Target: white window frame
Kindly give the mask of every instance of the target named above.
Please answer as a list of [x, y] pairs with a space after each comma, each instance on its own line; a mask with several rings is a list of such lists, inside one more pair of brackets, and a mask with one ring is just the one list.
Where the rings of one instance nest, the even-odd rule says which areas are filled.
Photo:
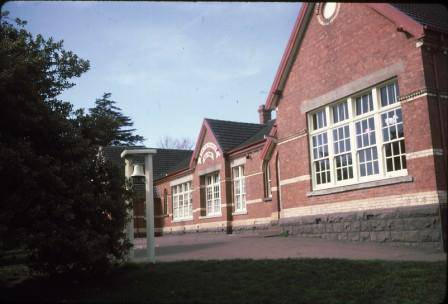
[[220, 196], [221, 192], [220, 187], [220, 177], [219, 172], [214, 172], [216, 173], [209, 174], [204, 177], [205, 183], [205, 194], [206, 216], [216, 216], [221, 215], [221, 200]]
[[272, 180], [270, 166], [270, 158], [269, 160], [265, 160], [263, 163], [263, 174], [264, 194], [264, 198], [266, 198], [267, 199], [272, 198]]
[[246, 184], [244, 172], [244, 165], [233, 166], [232, 169], [233, 191], [234, 212], [241, 212], [246, 211]]
[[173, 219], [174, 221], [193, 220], [192, 203], [192, 194], [193, 190], [191, 181], [183, 183], [172, 186], [172, 197]]
[[[395, 79], [384, 82], [343, 99], [335, 101], [308, 113], [309, 145], [309, 149], [311, 165], [312, 184], [313, 190], [327, 189], [333, 187], [349, 185], [401, 176], [405, 176], [409, 174], [406, 168], [399, 170], [387, 172], [386, 168], [385, 145], [391, 142], [383, 142], [381, 118], [381, 114], [397, 109], [401, 108], [401, 102], [399, 101], [385, 106], [381, 106], [380, 93], [380, 89], [385, 86], [394, 83], [398, 90], [398, 81]], [[362, 177], [360, 174], [358, 150], [363, 150], [357, 148], [355, 123], [370, 117], [374, 117], [376, 149], [378, 157], [378, 165], [379, 173]], [[345, 180], [337, 181], [335, 156], [340, 154], [335, 155], [333, 135], [333, 130], [345, 125], [349, 125], [350, 137], [350, 151], [352, 159], [353, 177]], [[327, 133], [328, 151], [328, 156], [330, 164], [330, 177], [331, 181], [324, 184], [317, 184], [314, 161], [321, 158], [314, 159], [313, 150], [313, 137], [322, 133]], [[356, 116], [356, 97], [371, 93], [373, 101], [373, 110]], [[333, 106], [342, 102], [347, 102], [348, 108], [348, 119], [334, 123], [333, 118]], [[327, 123], [325, 127], [313, 130], [313, 114], [324, 109]], [[400, 140], [406, 141], [404, 135]]]

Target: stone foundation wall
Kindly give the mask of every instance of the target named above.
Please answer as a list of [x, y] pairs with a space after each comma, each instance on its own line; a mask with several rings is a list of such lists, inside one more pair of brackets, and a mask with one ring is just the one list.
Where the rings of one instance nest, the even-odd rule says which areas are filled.
[[264, 230], [267, 230], [271, 228], [271, 224], [256, 224], [254, 225], [239, 226], [231, 227], [221, 227], [219, 226], [215, 227], [211, 227], [192, 229], [184, 229], [168, 231], [162, 231], [164, 232], [158, 231], [156, 232], [156, 236], [169, 235], [176, 235], [190, 233], [229, 233], [238, 234], [256, 232]]
[[426, 246], [442, 248], [441, 229], [441, 223], [439, 213], [439, 204], [424, 206], [364, 211], [349, 213], [343, 213], [323, 215], [319, 215], [294, 218], [280, 219], [280, 226], [282, 231], [291, 235], [295, 235], [324, 238], [334, 240], [360, 241], [387, 242], [415, 246]]

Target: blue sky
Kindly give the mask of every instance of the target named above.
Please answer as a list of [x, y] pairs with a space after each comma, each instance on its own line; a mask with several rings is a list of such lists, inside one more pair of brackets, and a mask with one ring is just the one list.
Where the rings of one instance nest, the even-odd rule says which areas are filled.
[[145, 145], [155, 148], [162, 135], [175, 138], [188, 137], [195, 141], [204, 117], [258, 123], [257, 107], [264, 102], [273, 80], [300, 7], [300, 3], [295, 3], [153, 2], [7, 2], [1, 9], [10, 11], [10, 17], [18, 17], [28, 21], [27, 29], [33, 33], [64, 40], [64, 48], [90, 61], [91, 69], [75, 81], [76, 86], [63, 93], [61, 97], [79, 107], [88, 108], [93, 106], [95, 100], [105, 92], [112, 92], [112, 97], [122, 109], [124, 114], [130, 116], [138, 133], [146, 138]]

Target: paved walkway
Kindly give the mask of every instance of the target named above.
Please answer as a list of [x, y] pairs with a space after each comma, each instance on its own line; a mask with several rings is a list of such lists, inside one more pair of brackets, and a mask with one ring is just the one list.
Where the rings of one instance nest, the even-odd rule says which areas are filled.
[[[267, 237], [256, 235], [234, 235], [199, 233], [198, 234], [170, 235], [156, 238], [156, 261], [202, 260], [219, 259], [268, 259], [291, 258], [327, 258], [360, 259], [400, 260], [409, 261], [437, 261], [446, 260], [446, 254], [437, 249], [418, 248], [399, 246], [388, 244], [335, 241], [313, 238], [307, 238], [294, 236], [284, 237], [279, 236]], [[135, 250], [135, 256], [137, 260], [144, 255], [144, 250]]]

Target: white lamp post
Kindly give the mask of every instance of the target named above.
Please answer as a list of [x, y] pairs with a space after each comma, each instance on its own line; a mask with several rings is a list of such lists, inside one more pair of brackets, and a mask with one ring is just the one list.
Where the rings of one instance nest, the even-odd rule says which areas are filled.
[[[133, 150], [125, 150], [121, 153], [121, 157], [126, 159], [126, 163], [125, 174], [126, 178], [140, 176], [145, 176], [145, 190], [146, 208], [145, 212], [146, 220], [146, 234], [147, 238], [146, 247], [146, 257], [151, 263], [155, 263], [155, 252], [154, 219], [154, 208], [153, 185], [153, 169], [152, 156], [157, 153], [156, 149], [137, 149]], [[131, 155], [139, 155], [145, 155], [145, 170], [143, 170], [142, 166], [137, 164], [132, 169], [130, 160], [125, 158]], [[134, 241], [134, 232], [133, 213], [127, 228], [129, 240], [133, 243]], [[130, 259], [134, 259], [134, 252], [131, 247], [130, 254]]]

